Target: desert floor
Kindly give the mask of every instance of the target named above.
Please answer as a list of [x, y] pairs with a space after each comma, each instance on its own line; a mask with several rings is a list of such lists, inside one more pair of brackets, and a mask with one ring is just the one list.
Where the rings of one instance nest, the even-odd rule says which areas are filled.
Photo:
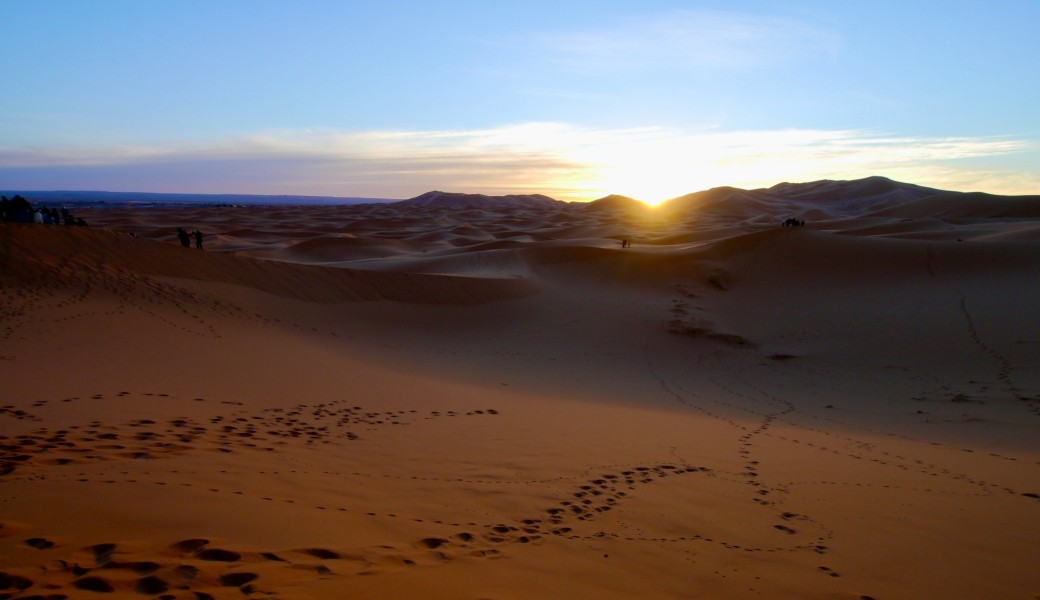
[[[83, 212], [91, 228], [0, 224], [0, 597], [7, 598], [694, 598], [1040, 598], [1040, 225], [1037, 219], [966, 214], [941, 220], [911, 214], [839, 215], [787, 229], [750, 211], [689, 220], [615, 209], [448, 211], [367, 207], [96, 209]], [[206, 231], [205, 251], [179, 247], [176, 226]]]

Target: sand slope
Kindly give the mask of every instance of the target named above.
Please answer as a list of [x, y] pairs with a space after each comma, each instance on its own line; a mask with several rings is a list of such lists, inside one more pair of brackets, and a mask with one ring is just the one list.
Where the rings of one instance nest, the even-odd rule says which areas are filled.
[[[825, 196], [804, 201], [831, 216], [802, 228], [780, 228], [755, 206], [719, 204], [715, 216], [666, 218], [619, 201], [592, 206], [487, 208], [313, 207], [97, 211], [93, 229], [0, 225], [0, 377], [4, 382], [0, 413], [0, 592], [7, 597], [334, 598], [1029, 598], [1040, 592], [1035, 556], [1040, 530], [1040, 295], [1036, 224], [1020, 212], [959, 205], [959, 217], [921, 216], [914, 197], [882, 209], [828, 207]], [[179, 248], [170, 229], [179, 225], [211, 232], [210, 251]]]

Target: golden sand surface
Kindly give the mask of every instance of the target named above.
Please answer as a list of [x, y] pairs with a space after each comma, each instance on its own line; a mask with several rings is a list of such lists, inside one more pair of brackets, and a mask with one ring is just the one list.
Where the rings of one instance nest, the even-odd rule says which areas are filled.
[[[1037, 598], [1040, 591], [1040, 221], [1033, 201], [1006, 199], [1000, 206], [972, 197], [890, 203], [868, 212], [818, 203], [801, 207], [806, 227], [779, 227], [792, 205], [775, 210], [749, 198], [656, 212], [620, 202], [558, 207], [463, 209], [397, 206], [109, 208], [80, 211], [92, 227], [0, 225], [0, 598], [789, 598], [794, 599]], [[203, 230], [205, 250], [180, 248], [174, 230]]]

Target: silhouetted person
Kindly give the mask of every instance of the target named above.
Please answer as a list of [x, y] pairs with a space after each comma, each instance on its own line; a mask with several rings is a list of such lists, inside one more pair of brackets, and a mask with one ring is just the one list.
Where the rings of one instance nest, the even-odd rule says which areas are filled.
[[33, 210], [29, 201], [19, 195], [15, 195], [8, 204], [7, 217], [9, 221], [25, 223], [33, 223]]
[[178, 227], [177, 230], [177, 235], [179, 239], [182, 246], [186, 248], [190, 247], [190, 242], [188, 233], [182, 228]]
[[193, 232], [195, 243], [195, 247], [198, 249], [203, 249], [203, 235], [200, 230], [196, 230]]

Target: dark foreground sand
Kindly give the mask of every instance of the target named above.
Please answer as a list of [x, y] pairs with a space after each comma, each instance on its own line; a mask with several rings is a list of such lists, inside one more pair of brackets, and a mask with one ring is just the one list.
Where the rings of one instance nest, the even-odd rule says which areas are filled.
[[[94, 228], [0, 225], [0, 598], [335, 598], [1036, 598], [1040, 591], [1040, 285], [1040, 226], [1034, 201], [962, 197], [921, 201], [898, 197], [869, 211], [822, 195], [772, 211], [751, 198], [702, 203], [686, 213], [641, 211], [622, 201], [561, 208], [478, 209], [366, 207], [100, 209], [84, 215]], [[176, 226], [206, 231], [206, 251], [180, 248], [173, 233]], [[781, 228], [776, 223], [792, 212], [811, 217], [806, 227]]]

